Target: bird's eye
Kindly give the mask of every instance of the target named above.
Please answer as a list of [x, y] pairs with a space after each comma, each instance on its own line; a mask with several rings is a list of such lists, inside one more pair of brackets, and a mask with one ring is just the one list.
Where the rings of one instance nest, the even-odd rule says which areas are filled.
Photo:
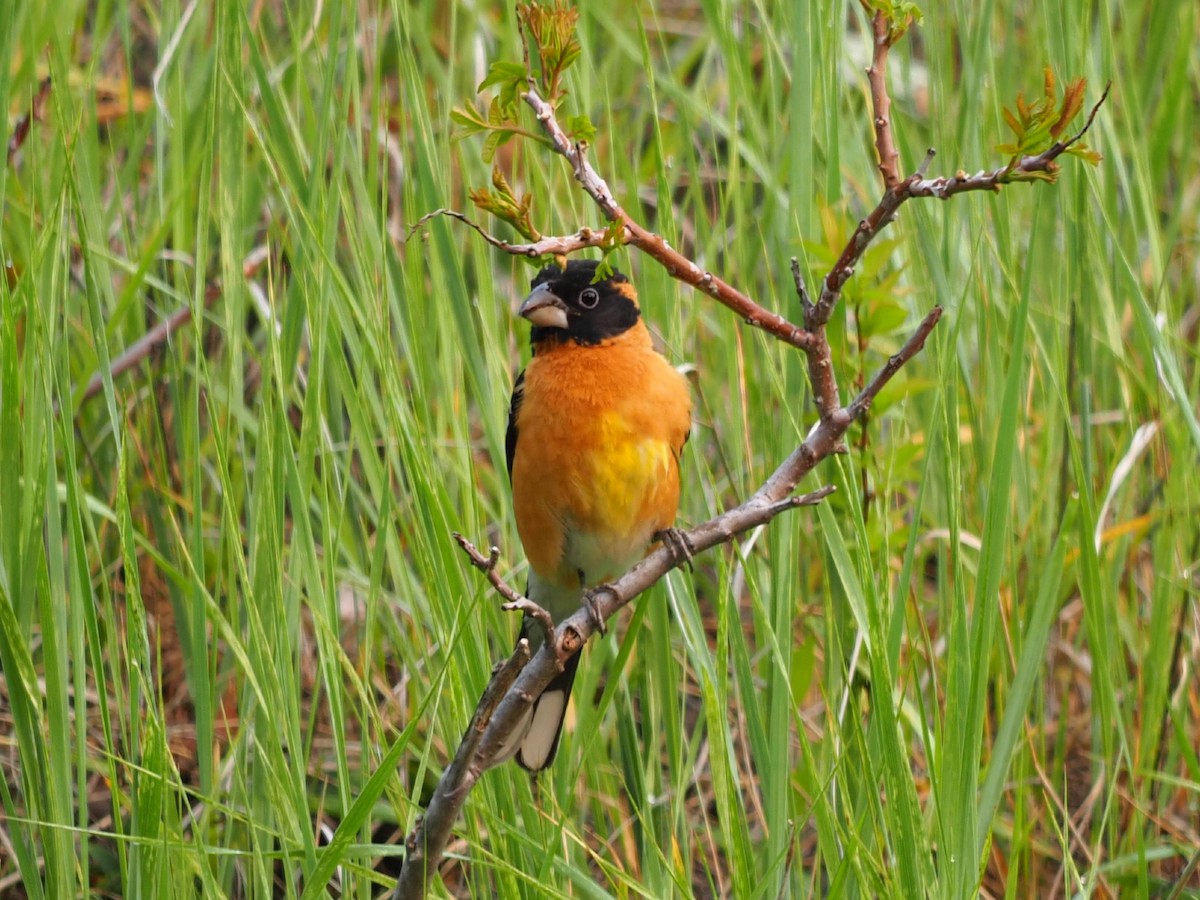
[[589, 287], [583, 290], [580, 295], [579, 300], [580, 306], [585, 309], [592, 309], [596, 307], [599, 301], [599, 294], [597, 290]]

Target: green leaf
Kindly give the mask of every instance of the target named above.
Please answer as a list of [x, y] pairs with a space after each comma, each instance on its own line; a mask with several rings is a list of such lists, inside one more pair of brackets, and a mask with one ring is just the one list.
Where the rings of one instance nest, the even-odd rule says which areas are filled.
[[1099, 152], [1089, 147], [1086, 144], [1078, 143], [1071, 146], [1067, 151], [1068, 154], [1075, 156], [1094, 166], [1099, 164], [1103, 157]]
[[597, 130], [586, 114], [582, 114], [569, 117], [567, 125], [568, 134], [579, 141], [592, 142], [596, 134]]
[[507, 118], [515, 118], [520, 95], [526, 83], [528, 71], [523, 64], [509, 61], [496, 61], [491, 64], [487, 75], [477, 88], [480, 93], [489, 87], [496, 86], [499, 90], [494, 102], [498, 101]]
[[505, 141], [511, 137], [511, 134], [506, 132], [493, 130], [488, 133], [484, 141], [481, 153], [482, 158], [485, 163], [491, 163], [493, 160], [498, 149]]
[[481, 92], [491, 86], [505, 86], [523, 83], [528, 74], [525, 66], [521, 63], [503, 60], [499, 60], [491, 63], [487, 74], [477, 87], [477, 91]]
[[496, 97], [489, 106], [487, 126], [489, 133], [485, 139], [482, 151], [483, 162], [491, 163], [498, 148], [513, 137], [514, 132], [510, 130], [514, 125], [508, 115], [503, 103]]
[[505, 126], [509, 121], [503, 105], [498, 98], [494, 98], [489, 106], [487, 118], [487, 126], [493, 128], [497, 128]]
[[892, 300], [883, 300], [872, 304], [860, 312], [858, 327], [860, 335], [865, 338], [892, 333], [901, 328], [908, 321], [908, 312], [904, 307]]
[[487, 129], [488, 125], [473, 108], [455, 107], [450, 110], [451, 121], [462, 127], [451, 135], [451, 139], [456, 141], [471, 136]]
[[912, 24], [921, 24], [923, 20], [923, 13], [919, 6], [911, 0], [860, 0], [862, 7], [869, 13], [881, 13], [886, 19], [889, 25], [888, 34], [888, 43], [893, 44], [902, 38]]

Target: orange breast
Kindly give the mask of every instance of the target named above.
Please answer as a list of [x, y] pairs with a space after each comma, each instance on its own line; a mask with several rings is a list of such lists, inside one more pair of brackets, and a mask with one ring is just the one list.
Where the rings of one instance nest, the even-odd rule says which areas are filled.
[[648, 332], [641, 323], [619, 337], [595, 347], [564, 345], [539, 352], [526, 370], [523, 402], [517, 415], [518, 439], [512, 473], [515, 514], [521, 539], [531, 566], [542, 578], [564, 587], [579, 587], [579, 571], [588, 587], [620, 575], [644, 554], [653, 534], [673, 524], [679, 497], [679, 456], [690, 425], [690, 401], [685, 380], [652, 348]]

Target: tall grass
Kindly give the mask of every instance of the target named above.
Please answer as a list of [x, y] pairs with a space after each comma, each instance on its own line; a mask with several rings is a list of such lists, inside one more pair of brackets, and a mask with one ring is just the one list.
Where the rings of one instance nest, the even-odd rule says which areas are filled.
[[[514, 585], [525, 579], [502, 460], [508, 390], [525, 354], [525, 327], [509, 313], [532, 271], [445, 219], [408, 234], [407, 224], [489, 182], [477, 141], [454, 142], [449, 108], [472, 102], [489, 60], [520, 55], [511, 9], [467, 3], [19, 4], [0, 18], [0, 97], [14, 122], [47, 74], [54, 79], [47, 111], [0, 182], [0, 557], [0, 896], [378, 896], [392, 883], [401, 847], [516, 627], [456, 549], [451, 530], [498, 544]], [[1194, 4], [929, 0], [924, 25], [892, 55], [895, 127], [906, 170], [936, 147], [935, 172], [999, 165], [1004, 106], [1041, 89], [1043, 66], [1114, 88], [1088, 139], [1106, 158], [1097, 170], [1067, 159], [1060, 182], [907, 207], [854, 277], [832, 327], [843, 391], [880, 364], [934, 302], [948, 310], [931, 343], [881, 401], [848, 455], [826, 462], [811, 479], [840, 489], [820, 510], [795, 512], [666, 580], [585, 655], [563, 751], [536, 791], [514, 765], [485, 774], [469, 801], [438, 893], [462, 896], [1167, 896], [1200, 896], [1198, 876], [1175, 883], [1200, 842], [1198, 369], [1200, 172], [1200, 13]], [[799, 316], [786, 260], [798, 255], [812, 284], [878, 194], [864, 74], [869, 52], [857, 3], [748, 4], [704, 2], [584, 6], [567, 104], [600, 127], [591, 157], [623, 203], [691, 256], [789, 317]], [[802, 359], [635, 256], [620, 254], [673, 361], [698, 369], [681, 521], [700, 522], [746, 496], [802, 438], [813, 418]], [[512, 142], [499, 153], [547, 233], [602, 223], [560, 162], [534, 143]], [[130, 373], [112, 378], [111, 364], [154, 325], [187, 306], [193, 320]], [[1142, 426], [1157, 429], [1141, 454], [1130, 444]]]

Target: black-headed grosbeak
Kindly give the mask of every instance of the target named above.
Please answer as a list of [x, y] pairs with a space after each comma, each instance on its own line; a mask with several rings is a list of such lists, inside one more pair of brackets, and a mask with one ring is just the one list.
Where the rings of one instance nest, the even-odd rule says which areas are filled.
[[[533, 359], [514, 384], [506, 443], [516, 522], [530, 567], [527, 595], [558, 622], [578, 610], [585, 591], [621, 575], [643, 557], [658, 535], [673, 526], [680, 492], [679, 459], [690, 429], [690, 398], [686, 381], [656, 350], [641, 318], [636, 292], [627, 278], [616, 271], [594, 283], [598, 262], [579, 260], [543, 268], [518, 313], [532, 323]], [[537, 771], [550, 765], [555, 755], [578, 660], [576, 653], [537, 700], [508, 750], [526, 770]], [[520, 632], [536, 649], [545, 638], [537, 621], [526, 615]]]

